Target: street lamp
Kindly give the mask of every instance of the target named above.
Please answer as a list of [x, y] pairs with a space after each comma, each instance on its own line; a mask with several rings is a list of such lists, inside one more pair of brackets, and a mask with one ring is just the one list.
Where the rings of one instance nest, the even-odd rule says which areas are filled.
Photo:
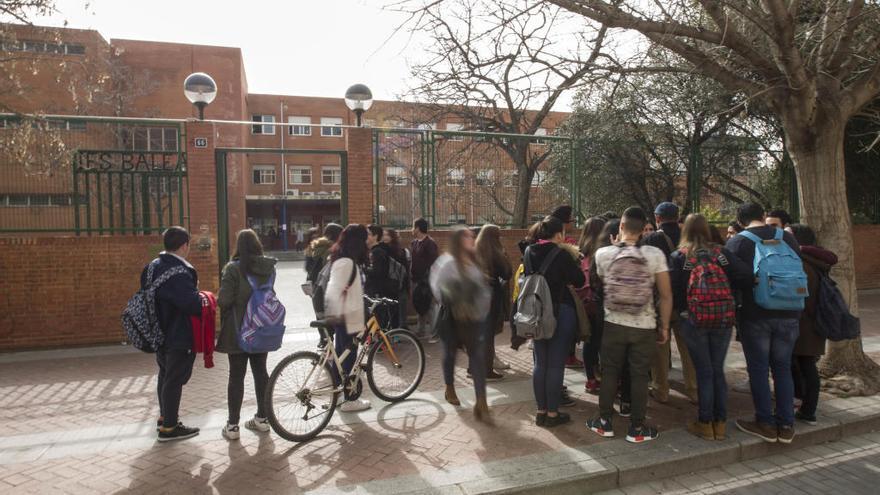
[[189, 101], [199, 109], [199, 120], [204, 120], [204, 108], [214, 100], [217, 94], [217, 86], [212, 77], [205, 73], [201, 72], [196, 72], [188, 76], [184, 82], [184, 94]]
[[372, 99], [372, 94], [369, 88], [363, 84], [355, 84], [348, 88], [345, 94], [345, 102], [348, 108], [356, 113], [356, 123], [358, 127], [362, 126], [361, 118], [364, 112], [370, 109], [373, 102]]

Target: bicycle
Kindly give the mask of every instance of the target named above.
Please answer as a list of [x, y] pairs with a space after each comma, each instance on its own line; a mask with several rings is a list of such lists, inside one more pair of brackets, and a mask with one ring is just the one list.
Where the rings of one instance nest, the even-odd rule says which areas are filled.
[[[378, 398], [392, 403], [404, 400], [416, 390], [424, 374], [425, 352], [418, 338], [407, 329], [383, 329], [379, 322], [378, 313], [384, 309], [387, 317], [396, 301], [385, 298], [375, 299], [363, 296], [369, 305], [370, 317], [364, 329], [354, 337], [354, 346], [337, 355], [332, 340], [332, 328], [327, 320], [312, 321], [310, 326], [319, 330], [329, 343], [320, 352], [298, 351], [282, 359], [273, 370], [268, 381], [266, 396], [269, 422], [273, 430], [281, 437], [289, 441], [304, 442], [316, 437], [329, 423], [337, 406], [340, 394], [346, 391], [350, 401], [359, 398], [363, 390], [362, 374], [365, 374], [370, 388]], [[359, 349], [351, 372], [345, 375], [341, 365], [354, 349]]]

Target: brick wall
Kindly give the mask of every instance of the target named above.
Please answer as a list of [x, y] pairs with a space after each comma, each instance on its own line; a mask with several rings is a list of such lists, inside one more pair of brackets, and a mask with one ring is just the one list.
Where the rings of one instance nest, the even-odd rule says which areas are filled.
[[[0, 351], [105, 343], [118, 343], [125, 340], [119, 318], [127, 300], [137, 290], [142, 267], [162, 250], [161, 235], [145, 236], [57, 237], [0, 238]], [[200, 287], [205, 290], [217, 291], [216, 259], [209, 253], [193, 250], [191, 261], [200, 273]]]
[[346, 148], [348, 152], [347, 183], [348, 223], [361, 223], [366, 224], [371, 222], [373, 215], [373, 180], [372, 131], [368, 128], [353, 128], [347, 129], [346, 140]]

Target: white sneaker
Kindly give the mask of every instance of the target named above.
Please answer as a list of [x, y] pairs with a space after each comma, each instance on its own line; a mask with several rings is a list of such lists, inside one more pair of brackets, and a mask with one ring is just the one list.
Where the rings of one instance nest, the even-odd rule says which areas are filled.
[[245, 427], [250, 430], [260, 432], [267, 432], [271, 429], [267, 419], [254, 416], [254, 418], [249, 420], [245, 423]]
[[439, 342], [440, 341], [439, 337], [433, 336], [429, 338], [428, 343], [431, 344], [435, 344]]
[[533, 350], [534, 348], [534, 340], [530, 338], [527, 345], [528, 349]]
[[222, 431], [222, 436], [228, 440], [238, 440], [240, 437], [239, 425], [233, 425], [227, 424]]
[[370, 401], [363, 399], [357, 399], [355, 400], [347, 401], [343, 403], [340, 407], [340, 412], [357, 412], [366, 410], [371, 408], [371, 404]]
[[509, 364], [502, 361], [496, 356], [494, 359], [493, 364], [493, 368], [497, 370], [507, 370], [511, 368]]

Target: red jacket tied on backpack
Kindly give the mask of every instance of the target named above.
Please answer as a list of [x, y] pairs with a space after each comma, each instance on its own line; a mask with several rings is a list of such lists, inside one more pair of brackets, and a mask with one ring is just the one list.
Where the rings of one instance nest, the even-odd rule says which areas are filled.
[[210, 368], [214, 367], [213, 356], [215, 342], [217, 301], [213, 293], [205, 291], [199, 291], [202, 307], [201, 316], [192, 316], [190, 319], [193, 335], [193, 353], [204, 353], [204, 362], [205, 368]]

